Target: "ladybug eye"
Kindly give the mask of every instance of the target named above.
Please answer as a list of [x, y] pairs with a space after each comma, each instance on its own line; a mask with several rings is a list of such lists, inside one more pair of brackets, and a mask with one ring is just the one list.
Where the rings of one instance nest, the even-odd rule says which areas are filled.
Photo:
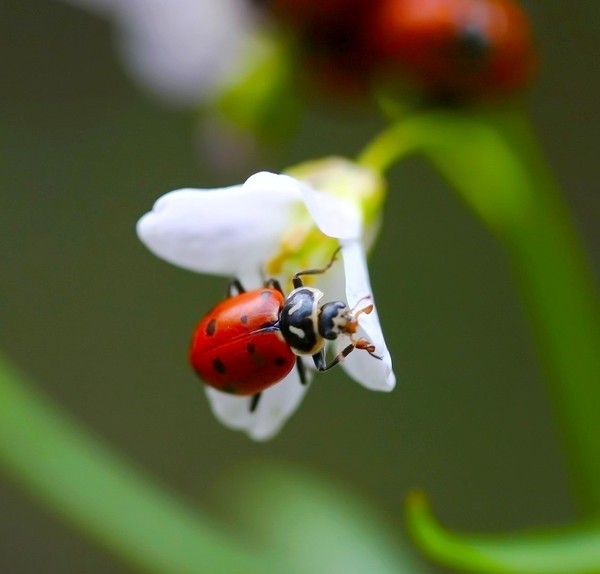
[[337, 338], [343, 330], [347, 322], [348, 307], [344, 302], [338, 301], [325, 303], [321, 309], [318, 321], [318, 327], [320, 335], [326, 339], [333, 340]]

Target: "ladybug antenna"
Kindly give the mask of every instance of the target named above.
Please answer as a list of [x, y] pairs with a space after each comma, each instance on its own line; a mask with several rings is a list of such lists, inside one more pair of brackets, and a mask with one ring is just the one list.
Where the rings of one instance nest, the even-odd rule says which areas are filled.
[[328, 264], [324, 268], [310, 269], [298, 272], [294, 274], [293, 279], [293, 284], [294, 288], [298, 288], [303, 286], [303, 283], [300, 277], [304, 275], [317, 275], [322, 274], [329, 270], [333, 265], [336, 260], [338, 255], [342, 248], [341, 244], [334, 252]]

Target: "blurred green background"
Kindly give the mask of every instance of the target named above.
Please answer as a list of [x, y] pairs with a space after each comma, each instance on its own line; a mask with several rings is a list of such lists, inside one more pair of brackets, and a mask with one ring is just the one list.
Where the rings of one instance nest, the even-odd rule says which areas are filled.
[[[211, 415], [201, 387], [185, 361], [189, 337], [197, 319], [223, 294], [225, 281], [175, 269], [149, 254], [134, 235], [135, 222], [163, 192], [185, 186], [205, 187], [237, 183], [258, 169], [280, 169], [306, 159], [332, 154], [355, 155], [382, 124], [362, 109], [338, 114], [322, 102], [313, 108], [282, 153], [235, 173], [217, 173], [198, 147], [191, 114], [168, 110], [140, 91], [125, 74], [113, 50], [109, 24], [71, 6], [42, 0], [0, 0], [1, 204], [0, 347], [51, 397], [95, 433], [157, 479], [192, 502], [219, 514], [218, 485], [245, 463], [257, 460], [287, 463], [330, 477], [360, 494], [375, 507], [398, 533], [402, 532], [403, 501], [409, 489], [420, 486], [428, 492], [443, 523], [458, 529], [487, 532], [567, 522], [575, 515], [564, 458], [519, 298], [501, 249], [424, 161], [414, 158], [393, 170], [383, 230], [371, 260], [372, 281], [399, 380], [392, 395], [370, 393], [348, 379], [341, 370], [319, 377], [299, 410], [274, 441], [260, 445], [219, 425]], [[527, 2], [541, 51], [542, 73], [529, 98], [532, 119], [582, 233], [597, 272], [600, 264], [600, 175], [597, 156], [600, 148], [600, 41], [600, 4], [595, 0]], [[86, 541], [0, 473], [0, 573], [125, 572], [129, 570]]]

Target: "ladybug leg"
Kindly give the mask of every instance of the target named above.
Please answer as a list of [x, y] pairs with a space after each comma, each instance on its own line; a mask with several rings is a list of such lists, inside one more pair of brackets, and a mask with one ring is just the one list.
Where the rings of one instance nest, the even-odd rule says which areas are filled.
[[334, 367], [343, 361], [355, 348], [355, 344], [350, 344], [337, 354], [332, 361], [328, 364], [326, 364], [325, 354], [324, 350], [312, 356], [316, 367], [318, 371], [326, 371]]
[[301, 357], [298, 356], [296, 359], [296, 366], [301, 384], [306, 385], [308, 381], [307, 378], [306, 373], [306, 369]]
[[341, 244], [334, 252], [332, 257], [328, 264], [324, 268], [318, 269], [311, 269], [302, 271], [294, 274], [293, 279], [293, 284], [294, 288], [298, 288], [303, 286], [302, 278], [299, 278], [303, 275], [316, 275], [324, 273], [331, 268], [336, 260], [338, 255], [342, 248]]
[[322, 371], [325, 370], [325, 363], [326, 365], [325, 354], [323, 350], [313, 355], [312, 356], [315, 366], [318, 371]]
[[265, 287], [274, 289], [281, 293], [282, 294], [284, 294], [283, 290], [280, 283], [277, 279], [273, 278], [271, 278], [265, 282]]
[[231, 297], [238, 294], [245, 293], [246, 291], [241, 283], [238, 279], [234, 279], [229, 283], [228, 290], [228, 296]]
[[353, 345], [358, 349], [367, 350], [368, 354], [377, 359], [381, 360], [384, 358], [381, 356], [376, 354], [376, 349], [374, 345], [368, 340], [363, 338], [358, 339], [353, 341]]
[[258, 405], [259, 401], [261, 397], [261, 393], [259, 392], [251, 397], [250, 403], [249, 406], [249, 410], [252, 414], [256, 409]]

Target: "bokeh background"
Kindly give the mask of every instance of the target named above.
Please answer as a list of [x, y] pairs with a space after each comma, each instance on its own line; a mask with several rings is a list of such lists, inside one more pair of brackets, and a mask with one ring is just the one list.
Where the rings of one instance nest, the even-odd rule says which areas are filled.
[[[201, 387], [185, 362], [190, 333], [198, 318], [223, 294], [226, 281], [176, 269], [150, 255], [135, 237], [135, 222], [163, 192], [185, 186], [205, 187], [237, 183], [258, 169], [280, 169], [306, 159], [332, 154], [354, 155], [382, 125], [377, 117], [362, 108], [338, 112], [323, 102], [313, 105], [299, 129], [278, 153], [230, 173], [216, 171], [197, 142], [192, 113], [168, 109], [140, 90], [125, 73], [114, 51], [110, 24], [70, 5], [46, 0], [0, 0], [0, 134], [0, 262], [0, 347], [55, 401], [98, 436], [180, 495], [220, 517], [219, 486], [243, 464], [254, 461], [276, 461], [327, 476], [364, 497], [401, 537], [403, 501], [411, 487], [426, 489], [443, 523], [456, 529], [489, 532], [568, 522], [575, 515], [553, 410], [542, 380], [523, 310], [504, 256], [496, 242], [422, 159], [410, 159], [393, 170], [384, 227], [371, 260], [372, 280], [399, 381], [391, 395], [368, 392], [337, 371], [318, 378], [299, 411], [273, 441], [260, 445], [219, 425], [210, 412]], [[541, 52], [541, 76], [528, 98], [532, 121], [563, 189], [598, 275], [600, 260], [600, 107], [600, 4], [595, 0], [527, 2]], [[0, 471], [0, 573], [126, 573], [130, 570], [97, 548], [43, 507]]]

